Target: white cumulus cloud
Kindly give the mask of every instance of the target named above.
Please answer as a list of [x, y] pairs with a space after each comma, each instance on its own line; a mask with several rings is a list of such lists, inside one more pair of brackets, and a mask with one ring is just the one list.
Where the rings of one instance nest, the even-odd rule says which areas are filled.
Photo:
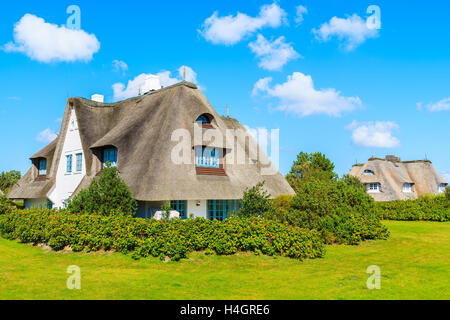
[[351, 139], [353, 144], [364, 147], [387, 148], [392, 148], [396, 147], [400, 145], [399, 139], [393, 136], [393, 131], [399, 129], [399, 126], [395, 122], [387, 121], [365, 122], [359, 123], [357, 121], [353, 121], [347, 128], [348, 130], [352, 130], [352, 135]]
[[[137, 96], [139, 95], [140, 88], [144, 87], [145, 81], [147, 76], [152, 75], [150, 74], [142, 73], [133, 79], [128, 81], [128, 84], [126, 85], [122, 83], [117, 83], [113, 85], [114, 99], [115, 101], [122, 100]], [[183, 80], [184, 69], [185, 71], [186, 81], [197, 83], [197, 74], [191, 67], [187, 66], [181, 66], [177, 71], [179, 75], [172, 76], [172, 72], [168, 71], [162, 71], [155, 74], [160, 77], [160, 82], [163, 87], [166, 87], [177, 83]]]
[[51, 129], [47, 128], [38, 134], [38, 135], [35, 139], [36, 141], [45, 143], [49, 143], [56, 139], [57, 138], [57, 134], [53, 131]]
[[264, 69], [273, 71], [274, 70], [281, 70], [282, 67], [291, 60], [299, 58], [300, 56], [293, 48], [291, 44], [285, 42], [285, 37], [282, 36], [272, 41], [268, 41], [262, 34], [258, 34], [256, 41], [250, 43], [249, 46], [252, 52], [256, 54], [256, 56], [260, 58], [259, 66]]
[[113, 60], [112, 64], [113, 66], [113, 71], [116, 72], [122, 72], [120, 73], [125, 74], [128, 69], [128, 65], [123, 61], [119, 60]]
[[[430, 103], [426, 106], [429, 111], [433, 112], [446, 111], [450, 111], [450, 97], [446, 98], [434, 103]], [[424, 105], [420, 102], [416, 104], [421, 106]], [[422, 110], [422, 109], [423, 108], [419, 109]]]
[[14, 25], [14, 42], [10, 42], [3, 46], [3, 50], [7, 52], [19, 52], [23, 53], [31, 59], [46, 63], [55, 62], [67, 62], [82, 61], [86, 62], [92, 60], [93, 55], [100, 50], [100, 44], [95, 35], [89, 34], [82, 30], [74, 30], [68, 29], [64, 26], [48, 23], [43, 19], [31, 14], [26, 14]]
[[326, 42], [335, 37], [339, 40], [344, 42], [344, 50], [351, 51], [363, 43], [368, 39], [377, 37], [379, 33], [378, 29], [368, 27], [366, 21], [356, 14], [345, 18], [332, 17], [330, 21], [322, 24], [319, 29], [313, 29], [313, 32], [318, 40]]
[[315, 114], [325, 114], [331, 116], [340, 116], [342, 113], [352, 111], [360, 107], [362, 103], [359, 97], [348, 97], [342, 96], [340, 92], [333, 88], [316, 90], [311, 76], [303, 74], [299, 72], [295, 72], [289, 76], [286, 82], [278, 84], [271, 88], [270, 85], [272, 78], [264, 78], [259, 80], [254, 86], [252, 94], [255, 95], [261, 92], [273, 97], [277, 98], [281, 101], [278, 109], [297, 114], [301, 116], [307, 116]]
[[297, 25], [301, 24], [304, 20], [304, 15], [308, 13], [308, 12], [307, 8], [301, 5], [300, 5], [296, 7], [296, 16], [295, 21], [297, 24]]
[[269, 27], [276, 28], [287, 22], [286, 17], [286, 12], [276, 3], [272, 3], [274, 4], [262, 6], [258, 16], [254, 17], [238, 12], [235, 16], [231, 15], [219, 17], [217, 11], [213, 13], [213, 15], [205, 20], [200, 31], [199, 32], [206, 40], [216, 44], [232, 45], [237, 43], [247, 36], [252, 34], [263, 27]]

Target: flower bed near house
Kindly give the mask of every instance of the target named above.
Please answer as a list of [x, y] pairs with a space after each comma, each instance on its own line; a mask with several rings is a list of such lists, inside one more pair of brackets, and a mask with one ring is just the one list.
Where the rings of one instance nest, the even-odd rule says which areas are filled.
[[133, 258], [152, 256], [163, 258], [167, 256], [176, 261], [186, 257], [189, 252], [206, 250], [221, 255], [233, 254], [239, 251], [250, 251], [267, 255], [279, 255], [299, 259], [323, 257], [325, 250], [324, 245], [317, 232], [258, 218], [250, 218], [246, 219], [234, 217], [222, 222], [208, 220], [200, 218], [183, 221], [178, 219], [166, 222], [125, 217], [90, 215], [77, 215], [62, 211], [58, 212], [51, 210], [22, 210], [14, 209], [0, 216], [0, 232], [3, 237], [11, 239], [17, 239], [25, 243], [46, 243], [58, 251], [69, 245], [73, 251], [84, 251], [113, 250], [124, 253], [133, 252]]
[[376, 212], [382, 219], [389, 220], [414, 221], [424, 220], [427, 221], [439, 221], [441, 222], [450, 221], [450, 199], [444, 195], [439, 196], [430, 196], [422, 197], [416, 200], [402, 200], [386, 202], [380, 202], [376, 203]]

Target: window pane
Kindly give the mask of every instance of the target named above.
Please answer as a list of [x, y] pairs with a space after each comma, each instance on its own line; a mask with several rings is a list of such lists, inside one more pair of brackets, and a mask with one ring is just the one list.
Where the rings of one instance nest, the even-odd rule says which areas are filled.
[[174, 201], [171, 201], [170, 205], [171, 205], [172, 210], [178, 211], [180, 214], [180, 218], [185, 219], [187, 218], [186, 210], [187, 206], [187, 201], [183, 200], [178, 200]]
[[76, 157], [76, 168], [77, 172], [81, 172], [82, 170], [82, 154], [77, 154]]
[[105, 164], [108, 162], [110, 162], [112, 167], [116, 167], [117, 165], [117, 149], [105, 149], [103, 155], [103, 164]]
[[72, 155], [67, 155], [66, 158], [66, 171], [67, 173], [71, 173], [72, 171]]
[[195, 151], [196, 153], [196, 166], [199, 167], [208, 167], [219, 168], [220, 166], [220, 153], [218, 149], [209, 147], [196, 147]]
[[47, 173], [47, 161], [46, 159], [42, 159], [40, 160], [39, 161], [38, 169], [39, 171], [39, 175], [46, 175]]

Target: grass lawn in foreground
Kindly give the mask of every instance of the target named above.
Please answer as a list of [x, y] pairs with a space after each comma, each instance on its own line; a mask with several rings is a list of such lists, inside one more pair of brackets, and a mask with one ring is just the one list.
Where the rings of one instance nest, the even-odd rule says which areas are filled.
[[[390, 240], [365, 242], [358, 246], [328, 246], [325, 258], [312, 260], [300, 261], [280, 257], [276, 258], [242, 253], [236, 256], [209, 256], [199, 253], [192, 253], [189, 259], [167, 263], [151, 258], [135, 261], [119, 252], [114, 254], [58, 253], [0, 238], [0, 299], [224, 299], [450, 299], [450, 223], [384, 221], [391, 232]], [[365, 284], [369, 275], [365, 271], [370, 264], [381, 267], [381, 290], [368, 290]], [[65, 272], [70, 264], [81, 267], [81, 290], [68, 290], [65, 283], [70, 275]]]

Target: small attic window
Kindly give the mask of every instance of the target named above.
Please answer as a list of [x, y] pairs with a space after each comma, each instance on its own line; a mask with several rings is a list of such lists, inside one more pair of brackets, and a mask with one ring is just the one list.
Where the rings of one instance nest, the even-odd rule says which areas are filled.
[[370, 170], [366, 170], [365, 169], [364, 174], [369, 175], [374, 175], [375, 174], [374, 171]]
[[209, 114], [202, 114], [197, 118], [196, 123], [200, 124], [203, 127], [208, 128], [212, 128], [212, 124], [211, 123], [213, 119], [213, 116]]
[[39, 159], [38, 164], [39, 176], [43, 176], [47, 175], [47, 160], [45, 159]]
[[439, 185], [439, 191], [438, 191], [440, 194], [445, 193], [446, 185], [447, 184], [442, 184], [444, 183], [440, 184]]
[[381, 191], [381, 187], [380, 183], [367, 183], [366, 185], [366, 189], [368, 193], [380, 193]]
[[404, 183], [402, 189], [403, 193], [412, 193], [413, 191], [413, 184], [411, 183]]
[[102, 161], [103, 163], [103, 167], [107, 167], [106, 166], [108, 162], [111, 166], [112, 167], [117, 167], [117, 155], [118, 153], [116, 148], [109, 148], [104, 150], [103, 151], [103, 157]]
[[201, 115], [196, 121], [197, 123], [206, 124], [210, 123], [210, 122], [207, 116], [205, 115]]

